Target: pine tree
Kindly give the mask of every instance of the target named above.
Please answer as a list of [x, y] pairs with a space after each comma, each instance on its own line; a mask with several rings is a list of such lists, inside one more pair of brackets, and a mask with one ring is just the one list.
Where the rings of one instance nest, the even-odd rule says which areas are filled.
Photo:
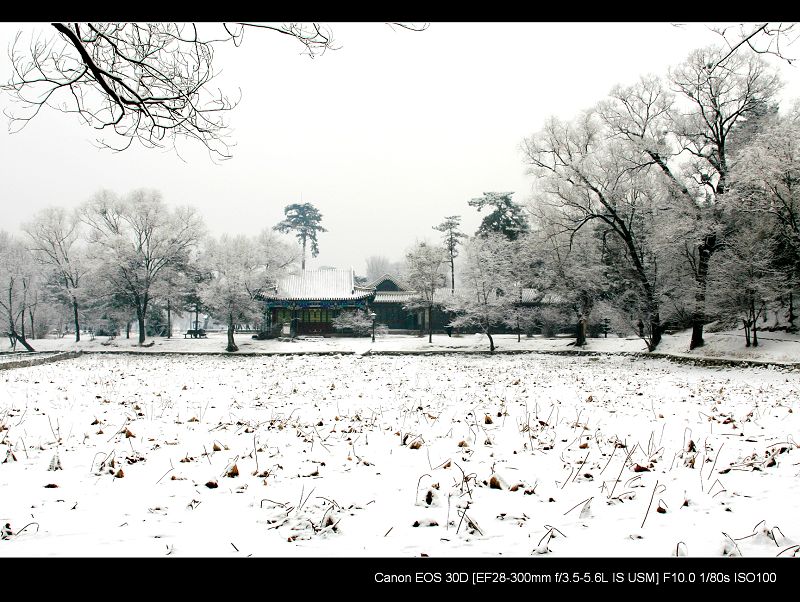
[[469, 205], [477, 208], [479, 212], [484, 208], [493, 207], [493, 211], [485, 216], [476, 234], [478, 236], [484, 236], [491, 232], [500, 233], [509, 240], [515, 240], [523, 233], [529, 230], [528, 222], [521, 206], [514, 202], [511, 198], [514, 192], [485, 192], [482, 197], [474, 198], [469, 201]]
[[458, 254], [458, 245], [461, 244], [460, 240], [468, 236], [458, 229], [461, 220], [461, 216], [448, 216], [442, 223], [432, 228], [443, 233], [443, 244], [448, 254], [451, 274], [451, 292], [455, 292], [455, 282], [454, 261]]
[[301, 204], [292, 204], [285, 207], [286, 218], [273, 228], [282, 233], [294, 232], [301, 244], [303, 252], [302, 257], [301, 269], [305, 271], [306, 245], [310, 242], [312, 257], [317, 257], [319, 250], [317, 236], [318, 232], [326, 232], [327, 230], [321, 226], [322, 215], [310, 202]]

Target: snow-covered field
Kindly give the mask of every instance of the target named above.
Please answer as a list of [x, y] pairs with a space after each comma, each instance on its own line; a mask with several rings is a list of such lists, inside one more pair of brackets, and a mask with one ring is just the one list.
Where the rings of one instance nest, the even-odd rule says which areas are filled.
[[[471, 351], [487, 352], [489, 348], [488, 337], [479, 334], [448, 337], [443, 334], [434, 334], [432, 343], [428, 343], [428, 336], [400, 335], [378, 336], [373, 344], [370, 337], [317, 338], [288, 340], [253, 340], [249, 334], [237, 334], [235, 338], [241, 354], [332, 353], [428, 352]], [[744, 337], [741, 331], [706, 332], [706, 346], [689, 352], [688, 347], [690, 336], [689, 330], [671, 335], [665, 335], [656, 353], [689, 357], [742, 360], [759, 362], [800, 363], [800, 335], [777, 332], [759, 332], [760, 345], [756, 348], [744, 347]], [[224, 353], [226, 338], [225, 333], [210, 333], [206, 339], [186, 339], [180, 334], [170, 339], [159, 337], [148, 339], [146, 347], [140, 347], [135, 339], [98, 337], [93, 340], [86, 334], [77, 345], [71, 337], [32, 340], [37, 351], [64, 351], [68, 350], [151, 353]], [[572, 337], [547, 338], [539, 336], [523, 337], [518, 343], [516, 335], [494, 335], [495, 343], [499, 352], [518, 351], [575, 351]], [[613, 335], [606, 338], [590, 338], [583, 349], [590, 352], [613, 353], [647, 353], [645, 342], [636, 337], [618, 337]]]
[[[476, 334], [449, 337], [444, 334], [434, 334], [432, 343], [428, 343], [428, 336], [398, 335], [377, 336], [374, 344], [369, 337], [303, 337], [292, 340], [255, 340], [248, 334], [237, 334], [235, 338], [240, 354], [330, 353], [403, 352], [446, 351], [476, 351], [489, 352], [489, 343], [486, 335]], [[126, 351], [148, 353], [224, 353], [227, 342], [225, 333], [212, 332], [204, 339], [186, 339], [181, 335], [168, 339], [163, 337], [149, 338], [145, 347], [139, 346], [136, 338], [116, 338], [109, 342], [107, 337], [96, 337], [93, 341], [85, 335], [77, 345], [71, 337], [40, 339], [33, 342], [37, 351], [57, 351], [74, 350], [114, 352]], [[518, 343], [516, 335], [493, 335], [498, 350], [554, 350], [575, 349], [570, 345], [575, 339], [566, 337], [548, 339], [543, 337], [523, 337]], [[591, 339], [589, 349], [608, 351], [646, 351], [646, 346], [640, 339], [612, 337], [607, 339]]]
[[0, 526], [4, 526], [1, 556], [205, 556], [478, 556], [491, 555], [616, 556], [721, 555], [768, 556], [796, 554], [800, 536], [796, 510], [800, 504], [800, 373], [776, 368], [714, 368], [679, 365], [660, 359], [625, 356], [559, 356], [533, 355], [483, 356], [91, 356], [0, 373]]

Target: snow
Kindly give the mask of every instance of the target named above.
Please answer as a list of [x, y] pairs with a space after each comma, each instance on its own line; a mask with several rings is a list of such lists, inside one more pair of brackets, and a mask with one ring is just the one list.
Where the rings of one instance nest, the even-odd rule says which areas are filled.
[[[293, 340], [253, 340], [250, 334], [241, 333], [234, 336], [241, 354], [332, 353], [414, 353], [459, 351], [476, 352], [488, 352], [489, 344], [486, 335], [474, 334], [449, 337], [444, 334], [433, 334], [433, 343], [429, 345], [427, 336], [405, 335], [377, 336], [374, 344], [369, 337], [311, 337]], [[665, 335], [655, 354], [701, 359], [705, 358], [796, 364], [800, 364], [800, 336], [777, 332], [759, 332], [759, 348], [745, 348], [744, 336], [740, 330], [705, 334], [706, 346], [690, 352], [687, 347], [691, 336], [688, 330], [671, 335]], [[223, 353], [226, 345], [226, 333], [210, 332], [205, 339], [186, 339], [177, 331], [172, 339], [160, 337], [147, 339], [148, 347], [140, 347], [134, 334], [130, 339], [98, 337], [91, 341], [85, 334], [77, 345], [71, 337], [31, 340], [37, 351], [62, 351], [73, 350], [115, 352], [160, 353]], [[539, 336], [521, 338], [518, 343], [516, 335], [493, 335], [499, 353], [526, 351], [539, 352], [575, 352], [574, 337], [547, 338]], [[595, 353], [648, 354], [645, 343], [637, 337], [619, 337], [611, 335], [607, 338], [589, 338], [587, 345], [581, 350]]]
[[[9, 523], [11, 533], [0, 542], [1, 556], [500, 556], [670, 556], [679, 548], [689, 556], [772, 556], [800, 542], [796, 514], [800, 493], [798, 462], [798, 371], [774, 367], [729, 368], [693, 366], [645, 356], [471, 355], [326, 356], [93, 355], [0, 373], [0, 526]], [[331, 343], [331, 349], [371, 343], [368, 339], [329, 339], [304, 343], [252, 342], [303, 349]], [[219, 352], [221, 340], [176, 340], [172, 350], [193, 346]], [[461, 337], [462, 347], [484, 346], [480, 337]]]
[[[287, 339], [257, 340], [245, 333], [234, 335], [241, 354], [329, 353], [412, 352], [474, 351], [489, 352], [488, 338], [480, 334], [473, 334], [449, 337], [444, 334], [433, 334], [433, 344], [428, 344], [428, 336], [400, 335], [376, 336], [376, 342], [372, 342], [370, 337], [315, 337], [299, 338], [292, 341]], [[211, 332], [206, 339], [184, 339], [182, 333], [170, 339], [161, 337], [148, 339], [146, 344], [154, 343], [148, 347], [140, 347], [134, 336], [129, 339], [115, 338], [109, 343], [107, 337], [97, 337], [93, 341], [84, 336], [78, 344], [69, 338], [35, 340], [33, 344], [37, 351], [76, 350], [114, 352], [129, 352], [223, 353], [226, 345], [226, 333]], [[546, 339], [541, 337], [523, 337], [518, 344], [516, 335], [493, 335], [498, 351], [546, 351], [575, 349], [569, 344], [575, 339], [569, 338]], [[645, 344], [639, 339], [615, 339], [592, 339], [589, 349], [604, 351], [645, 351]]]
[[656, 353], [662, 353], [687, 357], [702, 357], [739, 360], [749, 360], [757, 362], [795, 363], [800, 362], [800, 336], [779, 331], [774, 332], [764, 331], [758, 331], [759, 347], [745, 347], [745, 337], [742, 330], [704, 333], [705, 343], [703, 347], [689, 352], [688, 347], [690, 336], [689, 331], [670, 336], [665, 336]]

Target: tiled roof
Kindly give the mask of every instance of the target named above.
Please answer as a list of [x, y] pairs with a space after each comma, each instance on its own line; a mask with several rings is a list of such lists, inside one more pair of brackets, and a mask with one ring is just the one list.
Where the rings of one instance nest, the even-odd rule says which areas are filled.
[[382, 281], [388, 280], [392, 282], [396, 285], [401, 289], [405, 289], [407, 288], [398, 278], [387, 273], [364, 285], [368, 288], [374, 288], [378, 286]]
[[352, 269], [338, 269], [306, 270], [298, 274], [287, 275], [278, 282], [277, 290], [265, 291], [260, 294], [262, 299], [279, 300], [354, 300], [367, 298], [375, 294], [375, 289], [354, 285], [354, 273]]
[[417, 296], [416, 291], [377, 291], [375, 295], [374, 303], [404, 303]]

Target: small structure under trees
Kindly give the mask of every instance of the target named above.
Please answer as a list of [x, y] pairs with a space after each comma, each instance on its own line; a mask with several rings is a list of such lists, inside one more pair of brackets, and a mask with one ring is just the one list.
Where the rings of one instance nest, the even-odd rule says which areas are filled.
[[286, 275], [279, 279], [271, 289], [262, 289], [258, 294], [258, 298], [265, 302], [268, 320], [265, 326], [268, 331], [282, 329], [284, 325], [288, 325], [291, 336], [304, 335], [328, 335], [333, 333], [335, 329], [333, 321], [340, 313], [348, 311], [366, 310], [375, 296], [375, 289], [356, 285], [353, 269], [334, 269], [304, 270], [297, 274]]

